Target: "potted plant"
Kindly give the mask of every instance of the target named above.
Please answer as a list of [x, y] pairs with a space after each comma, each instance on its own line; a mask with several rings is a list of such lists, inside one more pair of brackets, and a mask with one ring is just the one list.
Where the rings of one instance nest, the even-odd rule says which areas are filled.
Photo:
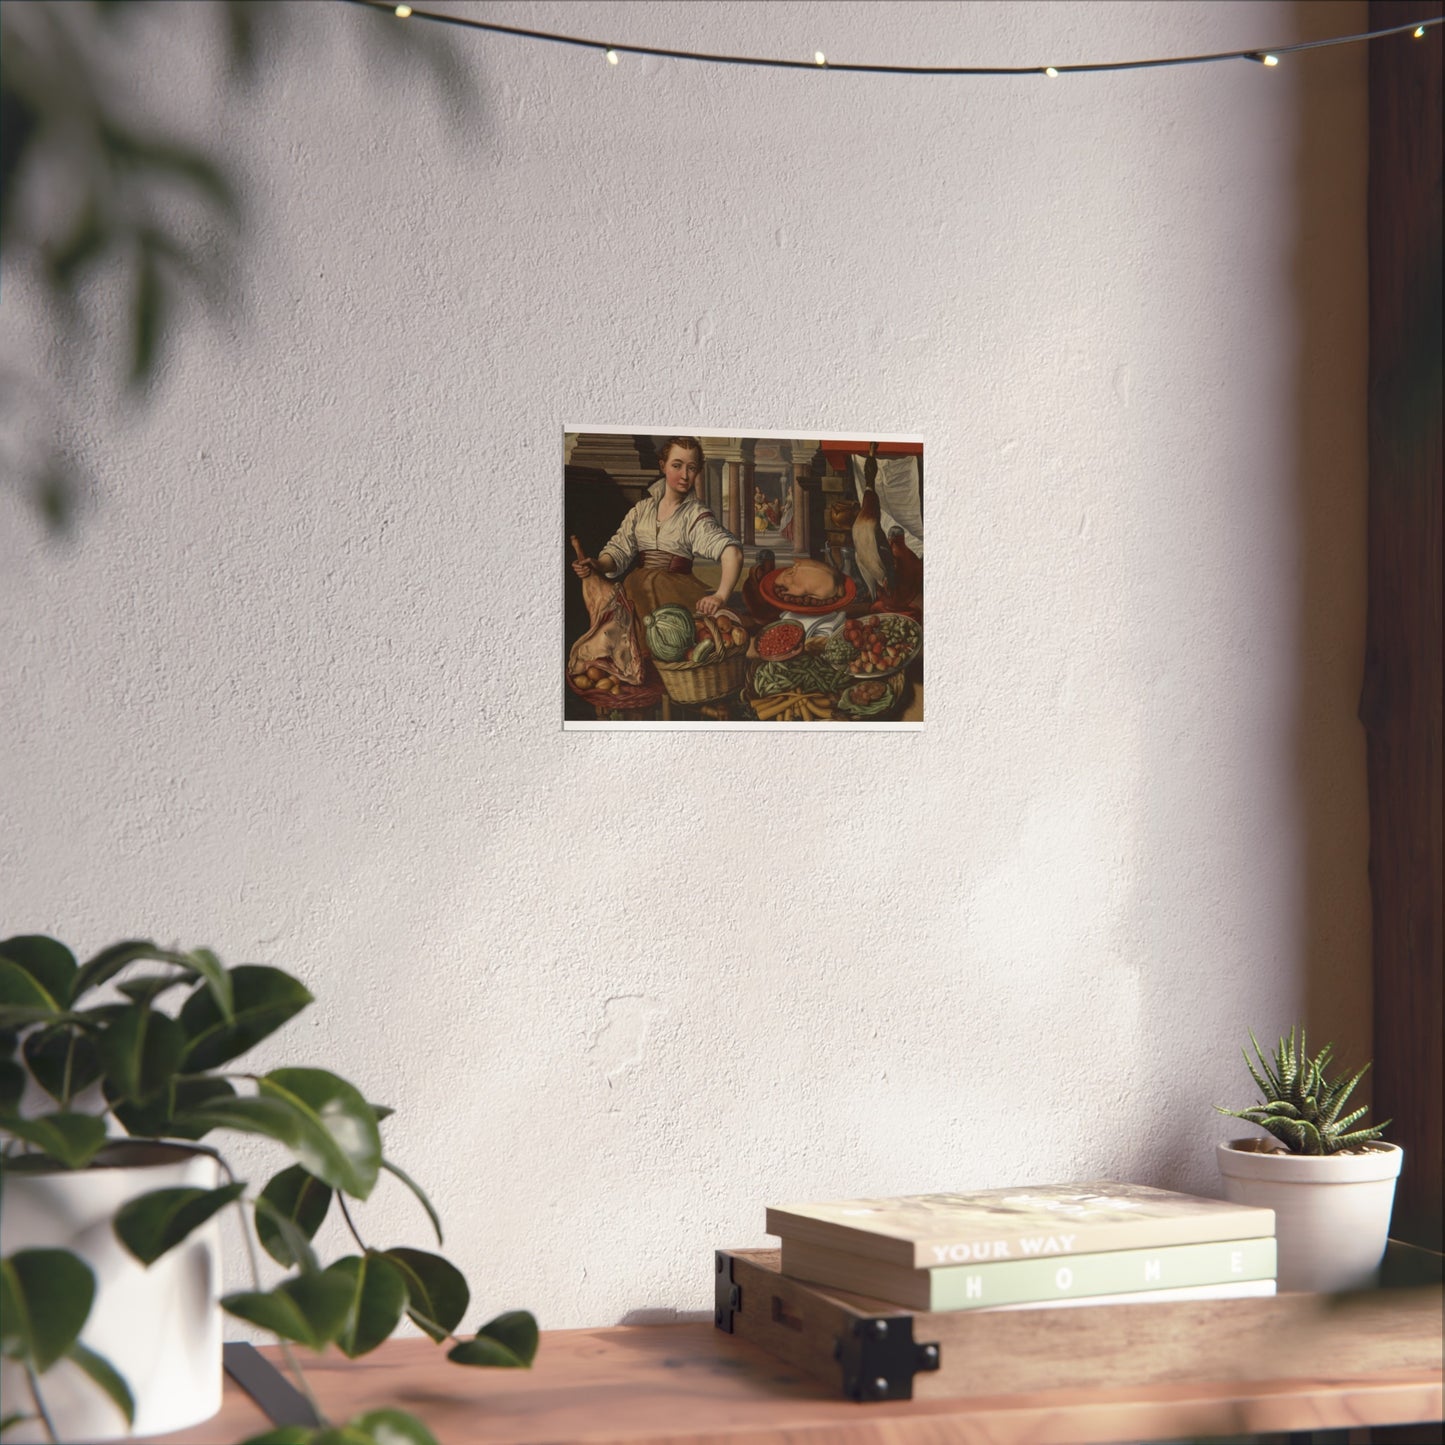
[[[346, 1079], [314, 1066], [245, 1073], [236, 1060], [312, 1002], [310, 991], [283, 970], [261, 965], [226, 966], [207, 948], [179, 951], [140, 941], [118, 942], [81, 965], [66, 946], [49, 937], [21, 936], [0, 943], [0, 1430], [11, 1439], [102, 1440], [177, 1429], [209, 1418], [221, 1405], [221, 1309], [276, 1335], [304, 1393], [310, 1396], [288, 1342], [360, 1356], [387, 1339], [405, 1315], [462, 1365], [528, 1366], [538, 1345], [536, 1320], [524, 1310], [499, 1315], [466, 1339], [454, 1335], [470, 1305], [464, 1277], [440, 1254], [404, 1246], [374, 1248], [358, 1231], [346, 1200], [365, 1200], [385, 1172], [414, 1193], [442, 1245], [441, 1225], [427, 1196], [384, 1152], [379, 1124], [392, 1110], [370, 1103]], [[256, 1189], [236, 1176], [211, 1140], [229, 1130], [263, 1136], [283, 1146], [293, 1161]], [[220, 1210], [239, 1210], [253, 1287], [218, 1298]], [[345, 1438], [433, 1445], [424, 1424], [401, 1411], [380, 1409], [348, 1423]], [[323, 1268], [310, 1243], [334, 1206], [357, 1249]], [[264, 1288], [254, 1241], [290, 1274]], [[287, 1428], [287, 1445], [301, 1445], [313, 1432]]]
[[1303, 1025], [1280, 1040], [1271, 1063], [1250, 1032], [1259, 1070], [1244, 1051], [1246, 1063], [1262, 1098], [1242, 1111], [1215, 1106], [1219, 1112], [1257, 1124], [1271, 1136], [1231, 1140], [1217, 1145], [1217, 1156], [1227, 1199], [1275, 1210], [1279, 1285], [1282, 1290], [1335, 1291], [1366, 1286], [1383, 1257], [1403, 1151], [1380, 1138], [1389, 1121], [1373, 1127], [1354, 1128], [1369, 1110], [1366, 1105], [1344, 1113], [1346, 1102], [1370, 1066], [1368, 1062], [1350, 1078], [1331, 1079], [1325, 1073], [1334, 1049], [1331, 1043], [1310, 1059]]

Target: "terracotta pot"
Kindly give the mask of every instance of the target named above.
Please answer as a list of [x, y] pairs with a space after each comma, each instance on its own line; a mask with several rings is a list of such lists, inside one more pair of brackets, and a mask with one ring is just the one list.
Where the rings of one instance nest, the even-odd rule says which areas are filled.
[[[103, 1149], [89, 1168], [72, 1171], [56, 1166], [33, 1172], [7, 1166], [0, 1215], [0, 1252], [6, 1255], [25, 1248], [66, 1248], [85, 1260], [96, 1276], [96, 1295], [80, 1341], [106, 1358], [126, 1381], [136, 1405], [133, 1432], [105, 1393], [68, 1360], [59, 1361], [39, 1379], [42, 1398], [62, 1441], [103, 1441], [168, 1432], [201, 1423], [219, 1411], [222, 1393], [222, 1320], [218, 1302], [221, 1277], [219, 1223], [215, 1216], [147, 1269], [121, 1245], [110, 1224], [119, 1208], [132, 1198], [156, 1189], [188, 1186], [218, 1188], [218, 1165], [212, 1156], [185, 1146], [139, 1141], [119, 1141]], [[0, 1394], [9, 1410], [31, 1409], [22, 1365], [6, 1360], [0, 1367]], [[47, 1439], [38, 1420], [6, 1432], [6, 1444]]]
[[1396, 1145], [1375, 1140], [1358, 1153], [1313, 1156], [1276, 1152], [1272, 1139], [1248, 1138], [1218, 1144], [1217, 1155], [1226, 1199], [1275, 1211], [1279, 1290], [1331, 1292], [1368, 1286], [1384, 1254], [1403, 1151]]

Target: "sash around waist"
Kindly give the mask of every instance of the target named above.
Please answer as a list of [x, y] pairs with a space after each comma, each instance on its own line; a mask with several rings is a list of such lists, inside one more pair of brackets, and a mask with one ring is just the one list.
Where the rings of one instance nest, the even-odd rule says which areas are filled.
[[660, 550], [643, 550], [640, 555], [640, 563], [642, 568], [650, 570], [664, 570], [669, 572], [686, 574], [692, 572], [692, 562], [690, 558]]

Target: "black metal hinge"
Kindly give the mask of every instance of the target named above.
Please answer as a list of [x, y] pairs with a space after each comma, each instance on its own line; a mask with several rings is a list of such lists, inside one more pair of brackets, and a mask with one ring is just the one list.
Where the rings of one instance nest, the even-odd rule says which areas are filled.
[[733, 1313], [741, 1311], [741, 1288], [732, 1281], [732, 1259], [722, 1251], [716, 1251], [715, 1256], [715, 1326], [727, 1333], [733, 1333]]
[[315, 1427], [322, 1424], [310, 1403], [276, 1368], [248, 1342], [226, 1342], [222, 1346], [223, 1368], [256, 1403], [273, 1425]]
[[904, 1314], [854, 1320], [851, 1331], [835, 1339], [834, 1355], [842, 1367], [844, 1395], [855, 1402], [912, 1399], [914, 1374], [920, 1371], [936, 1371], [940, 1366], [940, 1350], [937, 1343], [916, 1343], [913, 1338], [913, 1316]]

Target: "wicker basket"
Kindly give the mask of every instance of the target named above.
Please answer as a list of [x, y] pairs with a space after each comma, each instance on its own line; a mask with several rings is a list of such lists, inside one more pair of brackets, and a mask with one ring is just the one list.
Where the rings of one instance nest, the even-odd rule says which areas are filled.
[[738, 690], [744, 681], [747, 664], [746, 652], [741, 649], [726, 656], [708, 659], [700, 663], [667, 663], [652, 659], [670, 698], [675, 702], [690, 705], [714, 701]]

